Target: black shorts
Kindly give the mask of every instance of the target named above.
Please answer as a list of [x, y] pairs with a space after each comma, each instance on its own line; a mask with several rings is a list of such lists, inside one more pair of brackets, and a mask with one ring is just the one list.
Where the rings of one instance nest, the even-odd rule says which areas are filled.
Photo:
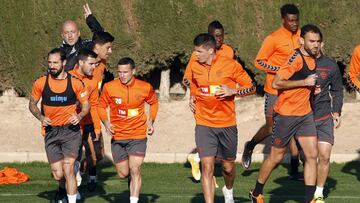
[[237, 152], [237, 141], [238, 143], [237, 127], [235, 126], [228, 127], [222, 128], [216, 128], [205, 126], [200, 125], [196, 125], [195, 130], [195, 136], [197, 148], [200, 158], [209, 156], [213, 156], [218, 159], [222, 160], [231, 161], [235, 161]]
[[45, 129], [45, 148], [47, 156], [49, 163], [54, 163], [64, 159], [64, 157], [72, 157], [76, 159], [78, 156], [79, 149], [82, 141], [82, 139], [79, 125], [67, 125], [63, 126], [47, 126]]
[[[92, 153], [96, 154], [97, 159], [100, 160], [102, 157], [102, 153], [104, 146], [103, 137], [101, 136], [99, 140], [95, 140], [96, 136], [93, 124], [83, 125], [83, 144], [85, 148], [85, 155], [87, 159], [91, 158]], [[92, 152], [92, 147], [91, 149], [88, 142], [88, 138], [91, 137], [91, 141], [94, 147], [95, 152]]]
[[316, 137], [317, 135], [314, 118], [313, 117], [313, 111], [303, 116], [285, 116], [275, 113], [274, 114], [273, 121], [272, 144], [275, 147], [283, 148], [287, 145], [293, 136], [297, 137], [302, 136]]
[[265, 94], [264, 98], [265, 96], [264, 108], [264, 112], [266, 117], [273, 117], [273, 116], [274, 110], [273, 112], [275, 101], [276, 103], [277, 95], [269, 94], [270, 93], [265, 93]]
[[315, 120], [316, 127], [318, 139], [318, 142], [326, 142], [331, 144], [332, 146], [334, 143], [334, 123], [333, 118], [330, 114], [330, 116], [324, 119], [320, 120]]
[[129, 156], [136, 156], [145, 157], [147, 145], [147, 138], [143, 139], [137, 139], [117, 140], [111, 140], [111, 147], [113, 159], [115, 164], [123, 161], [127, 160]]

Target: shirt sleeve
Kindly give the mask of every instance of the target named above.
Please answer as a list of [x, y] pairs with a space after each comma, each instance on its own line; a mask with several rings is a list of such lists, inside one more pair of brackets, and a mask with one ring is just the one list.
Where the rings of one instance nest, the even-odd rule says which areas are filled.
[[93, 14], [89, 15], [86, 19], [86, 23], [90, 29], [92, 33], [94, 33], [100, 31], [104, 31], [103, 27], [101, 25], [97, 20]]
[[102, 92], [100, 97], [98, 101], [98, 108], [97, 108], [99, 116], [102, 121], [107, 120], [107, 116], [106, 109], [109, 104], [111, 100], [111, 99], [108, 93], [107, 87], [109, 86], [105, 85]]
[[340, 114], [341, 114], [341, 112], [343, 104], [343, 86], [341, 73], [337, 64], [334, 61], [333, 74], [331, 80], [330, 89], [330, 93], [332, 97], [332, 112], [336, 112]]
[[74, 78], [72, 78], [72, 81], [76, 96], [78, 101], [82, 104], [88, 101], [89, 94], [86, 89], [83, 83], [83, 82], [78, 79]]
[[281, 78], [288, 80], [293, 74], [301, 69], [303, 65], [303, 62], [301, 57], [300, 54], [297, 54], [295, 58], [294, 57], [293, 59], [294, 55], [291, 56], [282, 67], [276, 74], [280, 76], [281, 76]]
[[40, 98], [41, 98], [44, 85], [43, 83], [41, 86], [41, 81], [39, 78], [38, 81], [37, 79], [33, 85], [31, 93], [31, 97], [36, 100], [40, 100]]
[[90, 112], [91, 117], [94, 125], [94, 129], [96, 134], [99, 134], [101, 131], [100, 117], [99, 116], [97, 107], [98, 105], [99, 94], [97, 88], [97, 84], [95, 84], [94, 87], [93, 86], [91, 90], [88, 90], [89, 94]]
[[255, 60], [254, 65], [257, 68], [261, 70], [263, 70], [270, 73], [274, 73], [280, 69], [280, 67], [279, 66], [275, 66], [268, 63], [269, 58], [272, 56], [276, 49], [274, 41], [271, 37], [272, 36], [267, 36], [269, 37], [266, 37], [262, 44], [261, 48], [260, 48]]
[[148, 95], [145, 100], [150, 106], [150, 118], [152, 121], [156, 121], [155, 120], [158, 110], [158, 102], [154, 89], [153, 91], [153, 87], [150, 85], [149, 91]]
[[189, 89], [190, 87], [190, 94], [191, 96], [195, 96], [197, 88], [195, 84], [195, 82], [192, 76], [192, 68], [191, 68], [193, 63], [196, 63], [196, 57], [194, 53], [193, 52], [189, 61], [185, 71], [183, 80], [185, 84]]
[[349, 78], [348, 82], [351, 87], [357, 91], [360, 92], [360, 82], [358, 78], [358, 77], [360, 74], [360, 46], [357, 46], [353, 51], [350, 63], [349, 72]]
[[238, 84], [241, 86], [238, 88], [237, 89], [237, 96], [246, 96], [255, 93], [256, 89], [256, 85], [255, 84], [247, 73], [243, 68], [238, 62], [234, 61], [235, 63], [235, 68], [233, 76], [233, 80]]

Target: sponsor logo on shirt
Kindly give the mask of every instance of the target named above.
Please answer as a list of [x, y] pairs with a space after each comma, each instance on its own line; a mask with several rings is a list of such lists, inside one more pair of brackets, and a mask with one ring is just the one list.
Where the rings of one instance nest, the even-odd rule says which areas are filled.
[[220, 89], [220, 85], [210, 85], [208, 86], [200, 86], [200, 91], [202, 95], [209, 96], [214, 96], [216, 92]]
[[64, 103], [62, 102], [67, 102], [68, 99], [67, 96], [59, 96], [55, 95], [57, 96], [50, 96], [50, 101], [53, 102], [59, 102]]
[[133, 109], [118, 109], [118, 116], [121, 117], [125, 118], [128, 117], [134, 117], [138, 115], [139, 115], [139, 109], [137, 108]]

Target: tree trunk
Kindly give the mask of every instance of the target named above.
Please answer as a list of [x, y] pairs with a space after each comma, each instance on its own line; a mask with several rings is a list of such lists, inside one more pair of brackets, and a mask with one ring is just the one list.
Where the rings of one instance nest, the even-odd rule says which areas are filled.
[[169, 101], [170, 99], [170, 69], [165, 69], [167, 70], [162, 70], [161, 73], [160, 83], [159, 92], [159, 100], [165, 101]]

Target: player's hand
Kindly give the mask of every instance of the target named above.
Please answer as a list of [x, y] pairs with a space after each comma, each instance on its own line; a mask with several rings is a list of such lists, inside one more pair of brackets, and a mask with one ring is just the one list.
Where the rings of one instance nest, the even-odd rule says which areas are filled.
[[222, 99], [226, 99], [224, 98], [228, 97], [232, 96], [236, 94], [236, 90], [229, 87], [225, 85], [221, 85], [219, 89], [217, 90], [215, 94], [218, 98]]
[[196, 109], [196, 104], [195, 106], [196, 101], [196, 97], [194, 96], [190, 96], [189, 102], [189, 106], [192, 113], [195, 113]]
[[320, 85], [316, 85], [315, 88], [314, 95], [317, 95], [321, 93], [321, 90]]
[[73, 125], [75, 125], [79, 124], [79, 123], [81, 119], [79, 115], [77, 114], [72, 114], [69, 119], [68, 121]]
[[95, 133], [95, 137], [93, 141], [97, 142], [98, 140], [99, 142], [102, 135], [101, 131], [100, 133]]
[[335, 112], [333, 113], [332, 113], [334, 124], [335, 129], [339, 128], [341, 125], [341, 119], [339, 113]]
[[147, 131], [148, 135], [152, 135], [154, 132], [153, 121], [152, 123], [151, 119], [148, 119], [147, 126]]
[[50, 126], [51, 125], [51, 121], [50, 118], [42, 116], [41, 119], [42, 126], [47, 127], [45, 126]]
[[316, 84], [316, 80], [317, 76], [316, 74], [311, 74], [313, 75], [310, 75], [306, 78], [304, 80], [304, 86], [314, 86]]
[[184, 78], [182, 82], [184, 86], [185, 86], [189, 88], [190, 88], [190, 83], [188, 79]]
[[112, 124], [108, 121], [107, 120], [104, 124], [105, 127], [108, 134], [110, 135], [114, 135], [115, 133], [113, 124]]
[[91, 16], [92, 12], [87, 2], [85, 5], [83, 5], [85, 20], [90, 14]]

